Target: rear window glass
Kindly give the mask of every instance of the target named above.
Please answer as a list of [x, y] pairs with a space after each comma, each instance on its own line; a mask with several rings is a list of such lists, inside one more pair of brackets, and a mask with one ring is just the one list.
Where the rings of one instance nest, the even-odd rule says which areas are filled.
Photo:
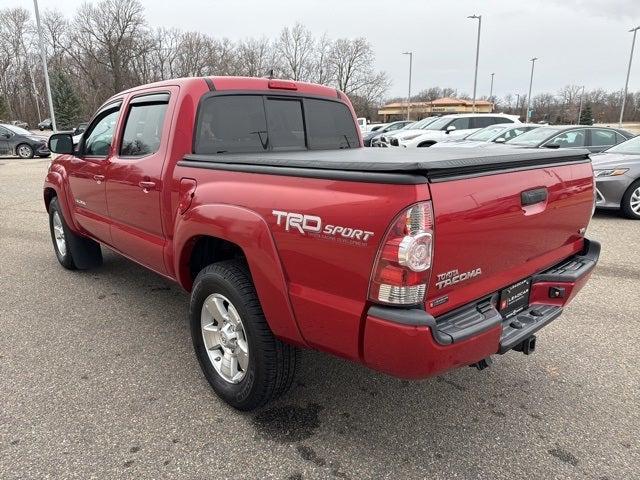
[[359, 146], [359, 137], [350, 111], [342, 102], [295, 97], [277, 97], [266, 95], [221, 95], [207, 98], [201, 103], [193, 152], [200, 154], [240, 153], [291, 150], [353, 148]]
[[269, 129], [269, 141], [270, 145], [273, 150], [298, 150], [306, 148], [304, 126], [302, 111], [302, 102], [299, 100], [277, 99], [268, 98], [266, 102], [267, 118]]
[[352, 117], [348, 109], [342, 103], [312, 99], [307, 99], [305, 103], [307, 124], [310, 147], [316, 149], [352, 148], [358, 146], [358, 137]]
[[249, 152], [263, 151], [267, 149], [267, 129], [263, 98], [259, 96], [221, 96], [206, 100], [200, 113], [197, 129], [196, 153], [207, 153], [214, 154], [218, 153]]

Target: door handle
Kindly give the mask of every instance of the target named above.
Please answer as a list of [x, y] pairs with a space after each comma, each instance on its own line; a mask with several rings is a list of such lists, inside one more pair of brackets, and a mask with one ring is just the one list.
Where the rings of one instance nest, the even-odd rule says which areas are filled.
[[521, 192], [521, 206], [527, 206], [546, 201], [548, 196], [548, 192], [547, 188], [543, 187]]
[[144, 193], [148, 193], [150, 189], [154, 188], [156, 184], [155, 182], [151, 181], [140, 181], [139, 184], [139, 186], [143, 189]]
[[104, 181], [105, 177], [104, 175], [94, 175], [93, 177], [95, 181], [99, 184], [103, 181]]

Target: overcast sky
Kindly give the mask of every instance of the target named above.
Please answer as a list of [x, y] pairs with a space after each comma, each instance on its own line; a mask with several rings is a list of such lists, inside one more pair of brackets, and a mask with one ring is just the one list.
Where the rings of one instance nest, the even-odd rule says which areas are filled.
[[[430, 86], [450, 86], [468, 94], [472, 93], [477, 21], [465, 18], [474, 13], [483, 15], [477, 96], [489, 95], [490, 73], [495, 72], [494, 94], [501, 96], [507, 93], [527, 93], [531, 56], [541, 58], [536, 64], [533, 92], [556, 91], [566, 84], [584, 84], [587, 89], [601, 87], [610, 90], [623, 89], [632, 36], [627, 30], [640, 24], [640, 0], [403, 0], [399, 1], [359, 0], [181, 0], [175, 1], [143, 0], [149, 25], [195, 30], [236, 40], [251, 36], [275, 37], [283, 26], [301, 22], [318, 36], [326, 32], [331, 38], [363, 36], [370, 41], [375, 51], [377, 68], [386, 71], [392, 81], [388, 96], [407, 95], [408, 58], [400, 53], [409, 50], [414, 51], [413, 93]], [[41, 10], [57, 8], [70, 18], [82, 0], [39, 0]], [[640, 38], [629, 87], [633, 91], [640, 91]], [[21, 5], [32, 10], [31, 0], [0, 0], [0, 7]]]

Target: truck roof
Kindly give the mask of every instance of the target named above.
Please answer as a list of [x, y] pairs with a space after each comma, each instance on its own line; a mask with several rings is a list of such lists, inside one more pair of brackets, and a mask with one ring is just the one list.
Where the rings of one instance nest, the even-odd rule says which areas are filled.
[[341, 96], [335, 88], [316, 84], [298, 81], [271, 78], [253, 77], [227, 76], [207, 76], [205, 77], [188, 77], [166, 80], [138, 86], [124, 91], [117, 94], [112, 98], [151, 87], [174, 86], [189, 86], [199, 83], [197, 82], [207, 83], [209, 87], [218, 91], [238, 90], [255, 91], [272, 91], [277, 92], [278, 90], [293, 91], [303, 94], [310, 95], [315, 95], [335, 98]]
[[185, 160], [204, 164], [233, 165], [284, 168], [330, 170], [384, 173], [410, 173], [424, 175], [432, 179], [472, 174], [496, 170], [527, 168], [542, 165], [583, 161], [589, 161], [589, 151], [582, 149], [526, 149], [501, 145], [495, 148], [476, 149], [469, 151], [453, 148], [430, 149], [426, 148], [416, 149], [392, 148], [387, 149], [367, 148], [359, 148], [336, 150], [328, 150], [254, 153], [210, 154], [204, 155], [192, 154], [185, 156]]

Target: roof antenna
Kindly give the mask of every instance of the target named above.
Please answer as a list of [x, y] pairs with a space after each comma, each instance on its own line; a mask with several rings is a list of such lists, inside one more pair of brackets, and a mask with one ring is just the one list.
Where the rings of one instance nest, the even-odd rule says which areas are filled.
[[269, 74], [268, 79], [273, 79], [274, 77], [274, 70], [273, 68], [269, 70]]

